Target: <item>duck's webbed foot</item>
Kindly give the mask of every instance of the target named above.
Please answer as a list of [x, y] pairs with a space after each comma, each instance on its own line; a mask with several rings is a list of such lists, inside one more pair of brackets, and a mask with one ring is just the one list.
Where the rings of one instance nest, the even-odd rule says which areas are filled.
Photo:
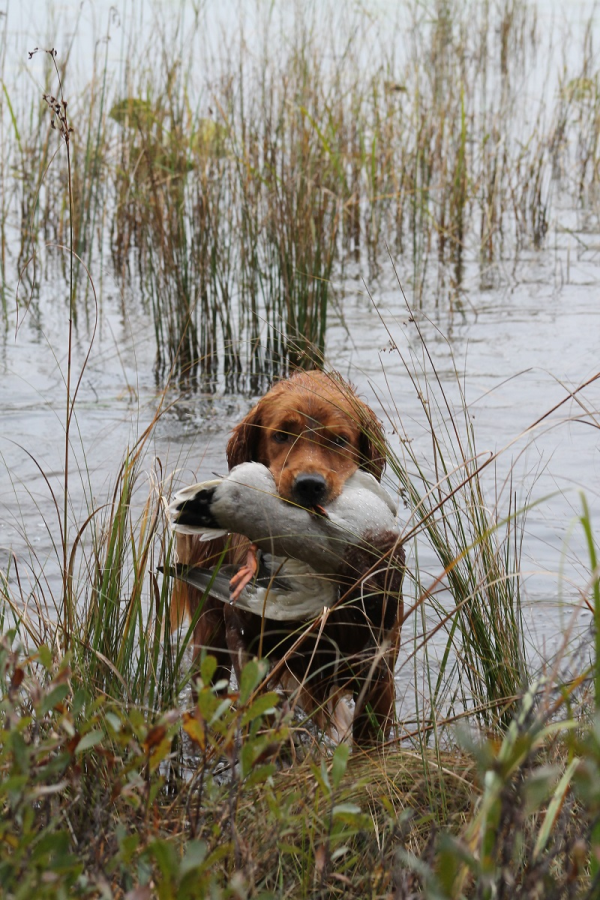
[[230, 580], [229, 586], [231, 591], [230, 600], [232, 604], [236, 602], [246, 585], [250, 583], [257, 573], [258, 569], [257, 553], [259, 548], [254, 544], [251, 543], [247, 553], [246, 562]]

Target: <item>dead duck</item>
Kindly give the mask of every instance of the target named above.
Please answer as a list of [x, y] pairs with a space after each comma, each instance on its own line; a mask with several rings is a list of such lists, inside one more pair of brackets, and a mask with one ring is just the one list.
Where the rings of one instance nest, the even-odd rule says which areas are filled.
[[397, 533], [396, 506], [386, 491], [374, 477], [365, 471], [357, 470], [346, 482], [340, 495], [325, 507], [318, 507], [308, 510], [277, 495], [274, 479], [268, 468], [259, 463], [250, 462], [234, 467], [226, 477], [187, 487], [177, 493], [168, 508], [173, 531], [185, 534], [198, 534], [208, 540], [231, 532], [245, 535], [260, 549], [274, 556], [291, 558], [307, 563], [318, 573], [334, 575], [338, 572], [348, 546], [368, 540], [368, 535], [391, 531]]
[[283, 499], [277, 494], [273, 477], [266, 467], [258, 463], [245, 463], [233, 468], [227, 477], [194, 485], [177, 492], [169, 507], [173, 531], [186, 534], [199, 534], [207, 540], [232, 532], [246, 536], [253, 543], [246, 564], [239, 568], [224, 565], [218, 573], [202, 568], [178, 566], [169, 573], [225, 602], [235, 602], [241, 609], [278, 621], [303, 620], [313, 618], [339, 598], [341, 589], [354, 583], [358, 574], [362, 576], [364, 594], [369, 595], [370, 569], [376, 566], [382, 555], [394, 553], [397, 563], [401, 552], [395, 504], [373, 475], [359, 470], [348, 479], [340, 495], [325, 507], [309, 510]]

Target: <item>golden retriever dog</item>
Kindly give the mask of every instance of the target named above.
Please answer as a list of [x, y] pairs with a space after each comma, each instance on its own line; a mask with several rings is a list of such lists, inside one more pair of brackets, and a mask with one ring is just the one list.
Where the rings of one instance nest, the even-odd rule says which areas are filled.
[[[241, 661], [259, 653], [273, 664], [271, 687], [275, 681], [295, 696], [301, 708], [323, 728], [328, 728], [342, 738], [351, 731], [356, 744], [367, 746], [386, 739], [394, 720], [395, 704], [394, 671], [403, 616], [402, 585], [404, 554], [396, 533], [364, 535], [353, 549], [339, 578], [339, 601], [318, 624], [272, 621], [207, 596], [180, 580], [175, 583], [172, 605], [172, 624], [178, 625], [184, 613], [197, 618], [193, 639], [198, 653], [204, 650], [216, 655], [219, 664], [216, 678], [228, 677], [233, 666], [239, 672]], [[260, 462], [271, 471], [280, 497], [311, 510], [320, 510], [340, 495], [348, 478], [359, 468], [368, 471], [380, 482], [385, 464], [385, 441], [380, 423], [371, 410], [339, 374], [303, 370], [273, 386], [234, 429], [226, 448], [229, 469], [243, 462]], [[181, 564], [209, 568], [221, 560], [243, 564], [250, 542], [239, 534], [202, 543], [195, 535], [177, 535], [177, 557]], [[353, 713], [343, 698], [350, 695], [355, 699]]]

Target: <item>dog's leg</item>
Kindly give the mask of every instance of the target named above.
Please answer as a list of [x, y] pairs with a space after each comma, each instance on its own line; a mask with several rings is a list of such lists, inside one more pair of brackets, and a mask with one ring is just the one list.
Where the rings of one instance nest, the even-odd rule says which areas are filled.
[[194, 629], [193, 637], [194, 653], [194, 668], [198, 671], [201, 654], [204, 652], [215, 657], [217, 661], [217, 666], [213, 678], [213, 682], [224, 681], [229, 682], [231, 674], [231, 659], [227, 650], [225, 625], [223, 617], [223, 604], [218, 600], [208, 597], [204, 599], [202, 594], [194, 588], [190, 587], [189, 591], [192, 602], [202, 602], [204, 605]]
[[331, 689], [327, 703], [327, 708], [329, 716], [329, 724], [327, 730], [331, 738], [338, 743], [343, 742], [352, 745], [353, 731], [353, 711], [348, 701], [351, 696], [349, 692], [336, 687]]

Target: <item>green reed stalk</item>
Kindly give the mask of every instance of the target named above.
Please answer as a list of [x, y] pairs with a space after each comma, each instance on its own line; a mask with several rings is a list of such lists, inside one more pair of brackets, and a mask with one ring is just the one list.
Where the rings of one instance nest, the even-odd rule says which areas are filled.
[[597, 714], [600, 713], [600, 572], [598, 568], [598, 560], [595, 540], [593, 534], [589, 509], [586, 496], [582, 492], [581, 497], [583, 512], [580, 518], [586, 539], [590, 560], [591, 580], [594, 614], [595, 638], [594, 681], [595, 695], [595, 705]]
[[62, 543], [63, 564], [63, 648], [65, 652], [69, 649], [73, 630], [73, 603], [72, 584], [69, 576], [68, 557], [68, 538], [69, 524], [68, 520], [70, 441], [71, 423], [74, 407], [74, 399], [71, 394], [73, 318], [75, 297], [74, 292], [74, 252], [73, 229], [73, 192], [70, 145], [70, 134], [72, 130], [67, 113], [67, 103], [64, 98], [60, 73], [56, 61], [56, 51], [52, 49], [47, 51], [52, 61], [58, 81], [59, 89], [59, 99], [44, 94], [44, 98], [51, 111], [51, 127], [58, 129], [66, 147], [69, 221], [69, 309], [66, 384], [65, 443], [64, 460]]
[[[581, 499], [583, 510], [580, 520], [585, 534], [590, 560], [591, 582], [594, 616], [594, 634], [595, 650], [593, 666], [594, 674], [594, 694], [596, 721], [600, 719], [600, 572], [598, 568], [598, 561], [589, 508], [585, 494], [581, 493]], [[597, 879], [600, 874], [600, 860], [598, 856], [598, 849], [600, 845], [600, 820], [597, 819], [591, 834], [591, 844], [590, 865], [592, 878]]]

